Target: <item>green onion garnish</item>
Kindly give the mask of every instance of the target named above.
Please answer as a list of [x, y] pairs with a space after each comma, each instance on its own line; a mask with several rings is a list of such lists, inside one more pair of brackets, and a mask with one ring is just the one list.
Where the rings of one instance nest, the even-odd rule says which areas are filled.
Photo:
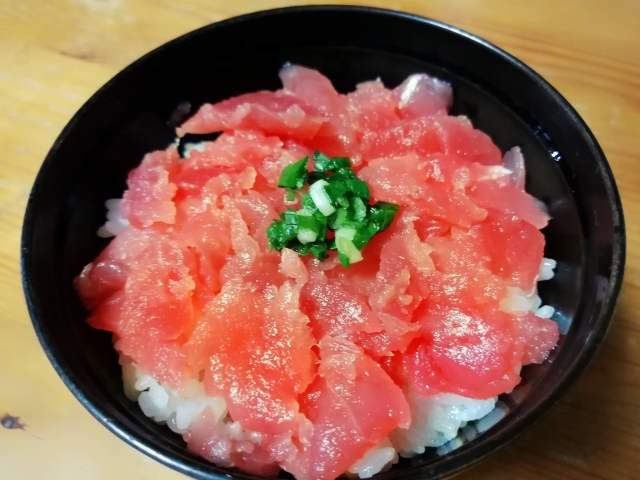
[[294, 190], [301, 190], [307, 181], [307, 165], [309, 158], [305, 157], [299, 161], [289, 165], [282, 171], [278, 184], [278, 187], [283, 187]]
[[[367, 183], [360, 180], [352, 169], [350, 160], [345, 157], [329, 157], [317, 151], [313, 153], [314, 171], [307, 172], [308, 156], [286, 167], [279, 178], [278, 186], [286, 189], [285, 203], [294, 203], [297, 197], [296, 193], [309, 184], [308, 192], [301, 194], [302, 209], [296, 211], [290, 208], [280, 215], [280, 220], [274, 220], [267, 230], [267, 235], [270, 248], [279, 251], [286, 247], [291, 249], [302, 256], [310, 254], [321, 261], [328, 258], [328, 250], [337, 250], [340, 261], [346, 267], [363, 259], [362, 250], [375, 234], [383, 231], [389, 227], [399, 209], [398, 205], [386, 202], [379, 202], [370, 206], [370, 193]], [[333, 238], [328, 238], [327, 232], [334, 232]]]

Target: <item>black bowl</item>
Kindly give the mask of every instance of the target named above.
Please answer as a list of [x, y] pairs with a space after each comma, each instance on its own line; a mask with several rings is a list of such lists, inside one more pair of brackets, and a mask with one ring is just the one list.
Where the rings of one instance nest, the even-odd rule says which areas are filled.
[[73, 279], [107, 244], [94, 233], [104, 219], [104, 200], [122, 195], [127, 172], [138, 164], [146, 151], [164, 148], [174, 139], [174, 126], [205, 101], [211, 102], [242, 93], [280, 87], [277, 72], [286, 61], [315, 68], [327, 75], [341, 92], [351, 91], [358, 82], [381, 77], [387, 86], [396, 86], [409, 74], [423, 71], [452, 82], [455, 94], [454, 113], [467, 115], [477, 127], [489, 134], [503, 151], [519, 144], [527, 157], [527, 189], [547, 204], [553, 218], [545, 231], [547, 242], [545, 256], [559, 260], [556, 277], [539, 288], [545, 304], [551, 304], [571, 327], [547, 362], [523, 369], [523, 383], [510, 395], [502, 396], [510, 411], [495, 427], [442, 457], [433, 452], [402, 462], [379, 478], [442, 478], [468, 467], [515, 438], [555, 404], [590, 361], [604, 337], [612, 317], [623, 274], [625, 242], [622, 208], [610, 168], [593, 135], [568, 102], [536, 73], [497, 47], [453, 27], [412, 15], [370, 8], [322, 6], [289, 8], [256, 13], [219, 22], [183, 36], [151, 52], [121, 72], [96, 93], [70, 121], [50, 151], [36, 179], [27, 207], [22, 240], [22, 269], [24, 290], [36, 333], [56, 371], [85, 408], [114, 433], [150, 457], [195, 478], [255, 477], [218, 468], [186, 450], [180, 437], [150, 421], [122, 392], [121, 373], [109, 334], [88, 328], [85, 313], [71, 284]]

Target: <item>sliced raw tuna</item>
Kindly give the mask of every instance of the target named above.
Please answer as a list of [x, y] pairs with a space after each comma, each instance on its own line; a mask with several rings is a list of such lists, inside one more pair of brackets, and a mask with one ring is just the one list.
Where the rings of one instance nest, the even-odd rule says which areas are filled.
[[175, 341], [163, 341], [143, 335], [125, 335], [116, 342], [115, 347], [120, 353], [129, 357], [145, 372], [171, 388], [179, 389], [187, 379], [192, 377], [194, 373], [187, 365], [182, 343]]
[[493, 214], [486, 221], [475, 225], [470, 229], [452, 229], [452, 237], [456, 243], [466, 247], [469, 251], [482, 252], [489, 260], [485, 265], [496, 275], [503, 279], [506, 285], [518, 287], [526, 292], [531, 292], [535, 287], [544, 249], [544, 237], [540, 231], [529, 223], [512, 216]]
[[493, 180], [475, 182], [468, 190], [468, 196], [480, 206], [487, 209], [492, 209], [504, 214], [515, 216], [530, 223], [538, 229], [542, 229], [547, 225], [550, 218], [548, 214], [541, 209], [540, 202], [524, 191], [510, 184], [506, 185], [502, 185], [498, 182]]
[[74, 285], [86, 307], [90, 309], [95, 308], [103, 303], [114, 294], [123, 288], [132, 268], [132, 260], [153, 243], [157, 233], [153, 231], [136, 229], [132, 227], [127, 227], [115, 237], [93, 262], [84, 267], [81, 273], [74, 281]]
[[193, 149], [188, 158], [182, 162], [179, 173], [175, 176], [175, 181], [183, 194], [198, 194], [203, 187], [210, 179], [223, 173], [230, 174], [237, 174], [244, 171], [249, 167], [259, 170], [265, 161], [272, 161], [281, 155], [282, 141], [276, 137], [269, 137], [259, 132], [249, 131], [237, 131], [232, 133], [222, 135], [214, 142], [206, 142], [201, 150]]
[[432, 174], [433, 164], [415, 154], [410, 154], [405, 156], [373, 160], [359, 172], [359, 176], [369, 184], [372, 195], [376, 198], [412, 206], [414, 212], [444, 220], [450, 223], [468, 227], [486, 218], [486, 210], [480, 208], [462, 191], [454, 189], [452, 184], [438, 181], [427, 181]]
[[552, 320], [538, 317], [530, 312], [526, 312], [523, 316], [519, 317], [521, 329], [521, 341], [524, 346], [524, 354], [521, 361], [523, 365], [531, 363], [542, 363], [548, 356], [550, 352], [555, 346], [559, 339], [558, 324]]
[[375, 80], [358, 84], [355, 91], [347, 95], [348, 107], [359, 141], [366, 132], [379, 131], [388, 128], [394, 123], [398, 121], [398, 116], [396, 111], [397, 103], [397, 99], [392, 91], [386, 89], [380, 80]]
[[291, 65], [281, 69], [280, 75], [285, 91], [293, 94], [319, 109], [328, 119], [319, 129], [313, 138], [309, 140], [308, 144], [313, 150], [317, 149], [330, 156], [348, 156], [355, 164], [359, 163], [360, 156], [356, 136], [348, 109], [346, 97], [338, 94], [329, 80], [324, 76], [315, 70], [299, 66]]
[[313, 424], [312, 432], [303, 444], [303, 451], [294, 461], [285, 463], [284, 467], [298, 477], [313, 480], [330, 480], [340, 475], [398, 426], [406, 428], [410, 421], [409, 407], [403, 394], [379, 365], [371, 359], [357, 346], [340, 338], [325, 337], [320, 343], [321, 363], [319, 373], [314, 383], [301, 399], [301, 410]]
[[179, 137], [188, 133], [199, 134], [218, 132], [227, 132], [240, 129], [256, 129], [270, 135], [290, 136], [295, 138], [308, 139], [313, 137], [326, 119], [318, 109], [313, 105], [296, 96], [284, 91], [261, 91], [255, 93], [245, 94], [214, 104], [205, 104], [201, 106], [197, 113], [183, 124], [178, 130]]
[[422, 337], [414, 342], [404, 354], [404, 365], [412, 387], [421, 394], [432, 395], [442, 392], [458, 394], [469, 398], [486, 399], [512, 389], [520, 380], [518, 374], [523, 351], [519, 336], [520, 332], [518, 321], [509, 314], [502, 312], [494, 305], [473, 308], [467, 307], [451, 307], [432, 304], [417, 315], [422, 328]]
[[256, 292], [248, 285], [229, 282], [208, 309], [185, 347], [194, 365], [208, 364], [205, 374], [205, 387], [208, 394], [225, 398], [232, 419], [240, 422], [244, 428], [270, 434], [277, 434], [292, 430], [295, 426], [299, 408], [297, 398], [313, 380], [315, 358], [311, 348], [314, 344], [307, 317], [299, 311], [299, 291], [288, 282], [278, 289], [273, 288], [263, 293]]
[[393, 92], [397, 102], [399, 112], [402, 118], [414, 118], [424, 116], [429, 116], [441, 113], [447, 113], [451, 107], [453, 102], [453, 97], [451, 85], [443, 81], [425, 74], [415, 74], [410, 76], [400, 85]]
[[325, 335], [340, 336], [349, 336], [358, 332], [365, 332], [370, 333], [382, 331], [383, 327], [381, 322], [368, 306], [366, 300], [358, 296], [345, 291], [337, 285], [328, 281], [322, 273], [317, 273], [312, 276], [307, 284], [303, 287], [301, 295], [301, 304], [304, 312], [309, 316], [314, 335], [320, 341]]
[[175, 221], [176, 208], [173, 199], [178, 188], [172, 180], [179, 168], [179, 156], [175, 148], [171, 148], [165, 151], [157, 151], [146, 155], [140, 166], [130, 172], [127, 180], [128, 190], [124, 192], [121, 208], [122, 216], [132, 225], [137, 228], [149, 227], [156, 222], [161, 222], [172, 225]]
[[194, 422], [189, 430], [184, 436], [189, 449], [221, 467], [237, 467], [249, 473], [264, 476], [275, 476], [280, 468], [268, 451], [262, 448], [259, 442], [251, 441], [251, 435], [245, 435], [242, 431], [242, 426], [238, 423], [226, 424], [214, 414], [210, 408], [206, 408]]

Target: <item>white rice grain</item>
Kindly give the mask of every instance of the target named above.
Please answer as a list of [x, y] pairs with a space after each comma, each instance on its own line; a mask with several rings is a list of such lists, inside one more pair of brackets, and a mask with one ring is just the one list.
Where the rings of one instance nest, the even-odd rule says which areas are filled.
[[107, 219], [106, 223], [97, 230], [97, 235], [102, 238], [109, 238], [117, 235], [129, 225], [128, 220], [122, 218], [121, 209], [121, 205], [122, 199], [110, 199], [105, 202], [105, 205], [108, 211], [106, 215]]

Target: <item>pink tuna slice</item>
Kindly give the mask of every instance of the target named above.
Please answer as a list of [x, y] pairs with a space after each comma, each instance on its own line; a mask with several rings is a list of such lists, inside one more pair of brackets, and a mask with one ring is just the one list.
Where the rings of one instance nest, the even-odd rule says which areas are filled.
[[116, 342], [115, 347], [118, 351], [132, 359], [146, 374], [150, 375], [158, 381], [174, 389], [179, 389], [194, 373], [188, 367], [186, 362], [182, 344], [176, 341], [164, 341], [152, 338], [145, 335], [129, 335], [121, 338]]
[[282, 141], [276, 137], [268, 137], [259, 132], [245, 131], [236, 131], [231, 134], [223, 134], [214, 142], [206, 142], [202, 151], [195, 149], [191, 150], [189, 157], [181, 163], [179, 172], [175, 178], [175, 182], [184, 193], [197, 194], [207, 181], [221, 174], [237, 174], [250, 167], [257, 171], [265, 161], [272, 161], [281, 155]]
[[115, 237], [93, 262], [84, 267], [81, 273], [74, 281], [74, 285], [87, 308], [93, 309], [100, 305], [117, 292], [123, 288], [132, 268], [131, 260], [135, 258], [148, 247], [154, 243], [157, 234], [153, 231], [139, 230], [132, 227], [128, 227]]
[[362, 349], [347, 341], [339, 338], [325, 337], [320, 343], [321, 362], [318, 377], [301, 399], [301, 410], [313, 424], [312, 433], [306, 438], [301, 440], [303, 450], [295, 460], [285, 463], [283, 467], [298, 477], [313, 480], [332, 480], [344, 472], [367, 452], [397, 427], [407, 428], [410, 422], [410, 410], [403, 393], [378, 364], [367, 356]]
[[130, 172], [127, 180], [128, 188], [124, 193], [121, 208], [123, 218], [137, 228], [149, 227], [156, 222], [162, 222], [172, 225], [175, 221], [176, 208], [172, 200], [178, 189], [171, 179], [175, 176], [179, 167], [179, 156], [175, 147], [165, 151], [156, 151], [145, 156], [140, 166]]
[[506, 292], [504, 281], [489, 270], [488, 265], [489, 259], [482, 250], [467, 248], [462, 242], [458, 243], [448, 237], [432, 237], [426, 240], [433, 249], [431, 255], [437, 271], [429, 276], [429, 286], [431, 290], [429, 301], [448, 305], [475, 305], [498, 301], [505, 296]]
[[151, 338], [172, 340], [189, 333], [193, 325], [193, 307], [191, 299], [195, 284], [190, 274], [195, 265], [195, 259], [190, 251], [166, 236], [158, 236], [153, 244], [131, 260], [132, 268], [124, 287], [125, 297], [116, 333], [121, 336], [134, 335], [145, 335]]
[[240, 129], [259, 130], [268, 135], [278, 135], [304, 139], [311, 139], [326, 120], [316, 107], [300, 98], [283, 91], [261, 91], [254, 93], [245, 94], [214, 104], [205, 104], [201, 106], [197, 113], [183, 124], [177, 131], [179, 136], [183, 136], [188, 133], [200, 134], [216, 132], [227, 132]]
[[281, 69], [280, 75], [285, 91], [289, 92], [308, 103], [317, 107], [329, 119], [321, 127], [310, 141], [308, 145], [313, 149], [317, 149], [330, 156], [349, 156], [354, 163], [358, 165], [359, 155], [356, 137], [348, 110], [346, 96], [340, 95], [334, 88], [329, 79], [314, 69], [291, 65]]
[[448, 83], [425, 74], [415, 74], [410, 76], [400, 85], [393, 92], [397, 99], [398, 109], [402, 118], [415, 118], [421, 116], [428, 116], [440, 113], [446, 113], [452, 105], [453, 99], [452, 88]]
[[502, 278], [507, 285], [519, 287], [526, 292], [530, 292], [535, 288], [544, 249], [544, 236], [537, 228], [527, 222], [511, 216], [492, 213], [485, 222], [475, 225], [470, 230], [456, 229], [451, 233], [457, 243], [464, 246], [470, 251], [482, 252], [489, 260], [485, 265], [496, 275]]
[[309, 317], [315, 338], [320, 339], [326, 335], [339, 336], [347, 336], [359, 332], [373, 333], [383, 331], [383, 326], [380, 320], [371, 310], [367, 304], [366, 300], [354, 294], [347, 292], [338, 285], [328, 282], [324, 274], [316, 271], [307, 284], [303, 288], [301, 294], [301, 302], [303, 310]]
[[438, 218], [454, 224], [468, 227], [486, 218], [486, 210], [477, 206], [463, 191], [455, 190], [451, 183], [432, 181], [427, 181], [432, 174], [433, 165], [429, 160], [419, 157], [414, 153], [404, 156], [372, 160], [359, 173], [360, 178], [368, 183], [373, 197], [377, 199], [383, 199], [403, 205], [412, 205], [414, 212]]
[[513, 186], [524, 191], [525, 185], [525, 160], [520, 147], [515, 146], [504, 154], [503, 161], [504, 167], [511, 172], [510, 177]]
[[415, 341], [403, 356], [412, 388], [424, 395], [433, 395], [440, 392], [457, 394], [471, 398], [486, 399], [510, 390], [521, 381], [518, 373], [523, 351], [519, 336], [520, 332], [519, 323], [512, 315], [500, 311], [495, 304], [475, 308], [453, 307], [432, 304], [429, 308], [422, 312], [419, 317], [422, 328], [423, 337]]
[[244, 428], [268, 434], [278, 434], [296, 429], [299, 406], [297, 398], [312, 381], [315, 358], [311, 348], [314, 344], [307, 318], [298, 310], [299, 291], [288, 282], [278, 289], [272, 288], [262, 294], [245, 285], [229, 282], [211, 304], [185, 347], [194, 364], [199, 364], [198, 358], [207, 359], [208, 367], [205, 373], [205, 387], [208, 395], [222, 396], [226, 401], [231, 417], [242, 424]]
[[358, 139], [361, 139], [364, 134], [369, 131], [379, 131], [390, 127], [393, 123], [397, 122], [399, 118], [396, 112], [397, 100], [392, 91], [386, 89], [380, 80], [375, 80], [358, 84], [355, 91], [347, 94], [347, 103], [349, 111]]
[[496, 180], [476, 181], [468, 190], [469, 197], [481, 207], [488, 209], [494, 209], [501, 213], [515, 216], [530, 223], [538, 229], [542, 229], [547, 225], [550, 218], [547, 212], [542, 210], [545, 206], [532, 196], [510, 184], [506, 185], [501, 185]]
[[548, 358], [550, 352], [555, 346], [559, 339], [558, 325], [554, 321], [544, 318], [538, 317], [531, 312], [527, 312], [520, 317], [521, 327], [521, 340], [525, 347], [524, 354], [521, 361], [523, 365], [534, 363], [541, 363]]
[[234, 466], [240, 468], [246, 472], [264, 476], [276, 476], [280, 468], [271, 456], [269, 452], [257, 444], [248, 440], [234, 438], [229, 434], [229, 429], [214, 413], [210, 408], [206, 408], [192, 424], [184, 437], [189, 449], [221, 467], [229, 468]]

